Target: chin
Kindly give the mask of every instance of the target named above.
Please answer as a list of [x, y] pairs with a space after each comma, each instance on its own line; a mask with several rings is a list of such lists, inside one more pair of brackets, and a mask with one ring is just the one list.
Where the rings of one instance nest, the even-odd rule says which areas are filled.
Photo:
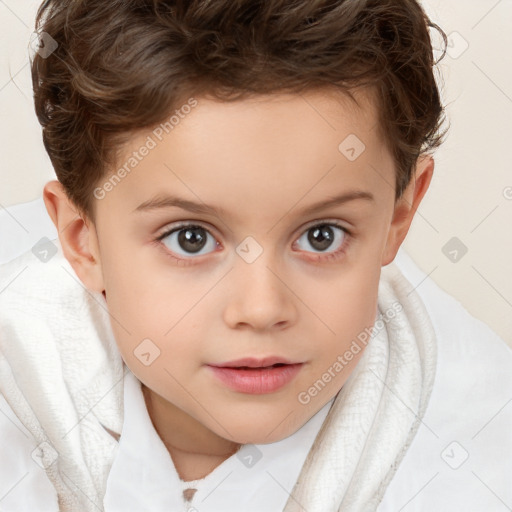
[[230, 433], [232, 434], [229, 438], [232, 442], [240, 444], [269, 444], [280, 441], [293, 434], [301, 427], [299, 426], [296, 428], [289, 428], [285, 430], [281, 429], [277, 430], [276, 425], [283, 419], [281, 418], [271, 425], [261, 425], [256, 422], [254, 422], [250, 429], [247, 429], [247, 425], [238, 429], [229, 428]]

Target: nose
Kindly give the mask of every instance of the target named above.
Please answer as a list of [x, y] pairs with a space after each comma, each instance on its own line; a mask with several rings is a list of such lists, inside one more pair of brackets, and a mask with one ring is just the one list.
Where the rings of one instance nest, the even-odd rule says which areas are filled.
[[297, 321], [297, 299], [292, 291], [293, 285], [284, 278], [280, 276], [280, 272], [275, 270], [272, 258], [266, 256], [265, 252], [255, 261], [249, 264], [241, 258], [235, 258], [235, 267], [229, 274], [229, 281], [226, 285], [229, 291], [229, 297], [224, 312], [224, 319], [229, 328], [240, 329], [246, 328], [260, 331], [285, 329]]

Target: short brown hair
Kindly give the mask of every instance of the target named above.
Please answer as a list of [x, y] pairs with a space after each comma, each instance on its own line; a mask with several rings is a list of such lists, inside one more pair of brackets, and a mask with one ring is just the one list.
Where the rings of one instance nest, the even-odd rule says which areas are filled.
[[50, 35], [59, 46], [45, 59], [39, 51], [32, 60], [32, 78], [36, 114], [43, 128], [43, 141], [59, 180], [79, 212], [94, 220], [92, 190], [115, 163], [118, 150], [131, 133], [160, 123], [186, 98], [203, 94], [230, 101], [256, 94], [295, 92], [334, 87], [351, 95], [350, 89], [368, 84], [375, 91], [379, 114], [378, 128], [396, 162], [396, 198], [400, 197], [411, 178], [417, 158], [440, 145], [446, 132], [439, 133], [445, 116], [433, 70], [435, 64], [429, 29], [434, 27], [443, 37], [445, 56], [447, 40], [444, 31], [430, 20], [416, 0], [46, 0], [39, 8], [36, 19], [36, 30]]

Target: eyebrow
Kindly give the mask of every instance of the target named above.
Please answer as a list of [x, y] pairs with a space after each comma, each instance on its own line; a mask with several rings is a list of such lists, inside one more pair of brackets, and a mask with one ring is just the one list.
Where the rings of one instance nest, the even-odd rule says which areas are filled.
[[[158, 195], [142, 203], [131, 212], [146, 212], [176, 207], [193, 213], [217, 216], [222, 215], [226, 215], [226, 211], [222, 208], [208, 205], [204, 203], [195, 202], [190, 200], [171, 195]], [[354, 190], [330, 197], [300, 210], [300, 214], [304, 216], [314, 214], [318, 212], [334, 206], [338, 206], [355, 200], [362, 199], [370, 201], [374, 201], [374, 196], [370, 192], [358, 190]]]

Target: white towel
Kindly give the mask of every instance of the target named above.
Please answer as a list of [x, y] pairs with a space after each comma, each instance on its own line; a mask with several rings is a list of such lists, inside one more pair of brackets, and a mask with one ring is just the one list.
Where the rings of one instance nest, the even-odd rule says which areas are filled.
[[[121, 431], [123, 418], [123, 362], [115, 344], [103, 295], [85, 290], [69, 263], [64, 257], [58, 239], [53, 242], [60, 252], [44, 264], [30, 251], [0, 267], [0, 336], [0, 390], [14, 412], [41, 447], [42, 460], [47, 474], [57, 491], [60, 511], [87, 512], [102, 510], [102, 502], [109, 470], [118, 444], [105, 430], [99, 421], [116, 433]], [[54, 460], [56, 450], [58, 457]]]
[[378, 309], [382, 318], [388, 318], [398, 302], [403, 308], [394, 318], [376, 323], [376, 327], [384, 324], [383, 328], [374, 330], [373, 336], [355, 369], [339, 393], [314, 443], [286, 507], [284, 512], [350, 512], [375, 511], [398, 466], [415, 435], [427, 406], [435, 378], [437, 351], [435, 334], [424, 305], [412, 286], [394, 263], [382, 268], [378, 297]]
[[[14, 412], [40, 445], [46, 471], [57, 492], [61, 511], [96, 512], [102, 509], [107, 477], [116, 453], [117, 443], [102, 425], [117, 433], [121, 433], [123, 418], [123, 362], [115, 343], [105, 302], [102, 294], [86, 291], [62, 253], [59, 241], [54, 240], [59, 252], [46, 263], [40, 262], [30, 251], [0, 268], [0, 354], [0, 389]], [[360, 361], [336, 398], [314, 444], [284, 511], [335, 512], [375, 510], [388, 484], [414, 436], [429, 399], [436, 368], [436, 343], [433, 329], [421, 300], [395, 264], [382, 268], [378, 305], [381, 314], [394, 310], [397, 316], [381, 323], [382, 328], [376, 329]], [[404, 308], [396, 313], [397, 302]]]

